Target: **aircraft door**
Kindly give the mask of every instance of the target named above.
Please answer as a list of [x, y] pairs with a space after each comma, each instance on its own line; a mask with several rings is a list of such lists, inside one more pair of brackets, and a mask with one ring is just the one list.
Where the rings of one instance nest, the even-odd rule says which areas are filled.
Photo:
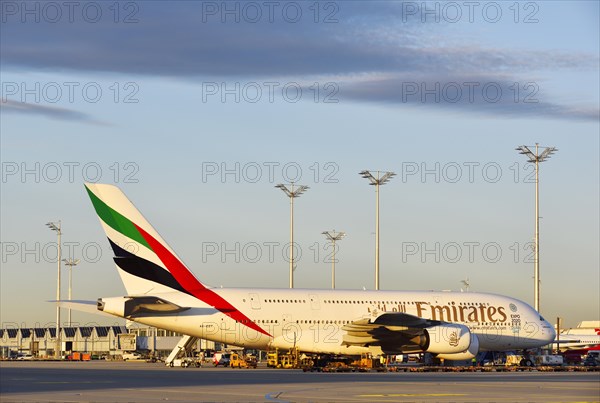
[[309, 297], [311, 305], [311, 309], [314, 310], [320, 310], [320, 303], [318, 295], [314, 294], [309, 294]]
[[252, 309], [256, 310], [260, 310], [261, 308], [260, 302], [260, 298], [258, 294], [256, 293], [250, 293], [249, 296], [251, 307]]

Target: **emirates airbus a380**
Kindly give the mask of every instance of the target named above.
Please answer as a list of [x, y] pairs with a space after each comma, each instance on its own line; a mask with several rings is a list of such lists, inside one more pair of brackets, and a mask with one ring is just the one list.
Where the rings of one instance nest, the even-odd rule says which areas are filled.
[[353, 290], [216, 288], [204, 284], [196, 278], [118, 187], [102, 184], [86, 184], [86, 189], [115, 255], [114, 260], [128, 295], [119, 297], [101, 298], [94, 303], [99, 311], [140, 323], [218, 342], [262, 350], [273, 348], [287, 349], [295, 347], [306, 353], [357, 355], [362, 353], [387, 354], [430, 352], [441, 358], [453, 360], [471, 359], [480, 351], [499, 351], [536, 348], [551, 343], [556, 336], [553, 327], [530, 306], [519, 300], [496, 294], [422, 291], [375, 291]]

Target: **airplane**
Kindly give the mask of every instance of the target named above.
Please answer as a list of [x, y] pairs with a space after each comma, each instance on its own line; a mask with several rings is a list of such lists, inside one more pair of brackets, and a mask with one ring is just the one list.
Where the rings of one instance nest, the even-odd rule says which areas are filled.
[[575, 334], [561, 333], [552, 343], [553, 346], [557, 346], [561, 352], [577, 352], [581, 354], [585, 354], [589, 351], [593, 351], [600, 350], [600, 334]]
[[531, 349], [547, 345], [555, 339], [555, 329], [528, 304], [517, 299], [495, 294], [424, 291], [383, 291], [326, 289], [216, 288], [200, 282], [117, 186], [85, 183], [85, 187], [115, 255], [114, 261], [127, 292], [125, 296], [102, 298], [85, 304], [101, 313], [211, 341], [260, 350], [297, 348], [304, 353], [351, 355], [370, 354], [431, 353], [437, 357], [450, 360], [470, 360], [481, 351], [498, 351]]

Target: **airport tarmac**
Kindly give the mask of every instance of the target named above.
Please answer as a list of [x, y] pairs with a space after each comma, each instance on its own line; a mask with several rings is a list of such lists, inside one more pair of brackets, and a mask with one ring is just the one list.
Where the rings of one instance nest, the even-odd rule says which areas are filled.
[[5, 362], [0, 362], [0, 402], [247, 402], [547, 402], [600, 402], [600, 372], [570, 372], [468, 373], [304, 373], [299, 370], [212, 368], [168, 368], [159, 363], [94, 361], [90, 362]]

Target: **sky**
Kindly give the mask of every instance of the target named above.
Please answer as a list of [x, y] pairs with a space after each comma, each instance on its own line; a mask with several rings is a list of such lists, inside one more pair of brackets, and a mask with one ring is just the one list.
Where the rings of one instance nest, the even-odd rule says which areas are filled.
[[[289, 199], [274, 185], [293, 182], [310, 187], [294, 204], [296, 256], [295, 287], [330, 288], [332, 248], [321, 232], [335, 229], [348, 235], [336, 245], [336, 288], [374, 289], [375, 189], [358, 173], [365, 170], [397, 173], [380, 191], [380, 287], [384, 290], [467, 290], [503, 294], [533, 303], [534, 167], [514, 149], [521, 145], [558, 148], [557, 152], [540, 165], [540, 312], [552, 323], [560, 316], [565, 327], [600, 318], [599, 199], [600, 106], [599, 95], [599, 3], [595, 1], [475, 2], [328, 1], [224, 2], [219, 1], [29, 2], [2, 0], [0, 29], [1, 109], [1, 220], [0, 320], [2, 327], [43, 325], [54, 322], [57, 274], [56, 235], [44, 223], [62, 220], [63, 258], [81, 259], [73, 271], [73, 299], [88, 300], [125, 294], [107, 241], [83, 187], [84, 182], [111, 183], [121, 188], [203, 283], [219, 287], [288, 287]], [[108, 323], [106, 318], [73, 312], [74, 323]], [[67, 296], [68, 270], [62, 266], [62, 298]]]

